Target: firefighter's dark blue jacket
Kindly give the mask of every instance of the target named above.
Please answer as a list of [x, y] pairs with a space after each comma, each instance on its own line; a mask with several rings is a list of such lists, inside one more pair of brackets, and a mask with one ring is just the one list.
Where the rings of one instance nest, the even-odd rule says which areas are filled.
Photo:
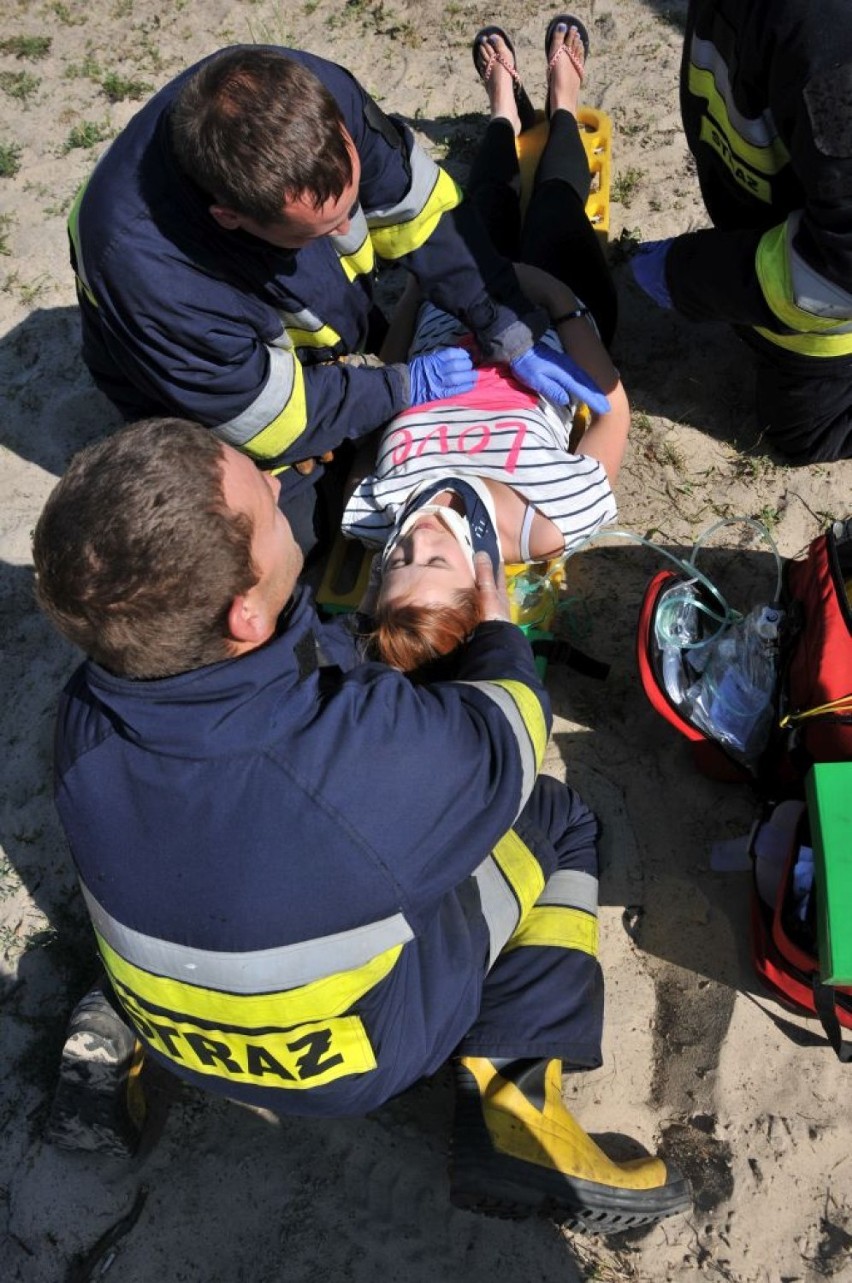
[[744, 327], [754, 346], [799, 360], [852, 357], [852, 12], [847, 0], [690, 0], [681, 77], [681, 104], [687, 140], [696, 162], [703, 198], [715, 228], [677, 237], [668, 256], [667, 279], [675, 307], [692, 319], [718, 319]]
[[88, 662], [78, 669], [62, 696], [56, 746], [57, 802], [112, 984], [144, 1040], [171, 1070], [204, 1087], [284, 1113], [348, 1114], [372, 1108], [443, 1062], [476, 1020], [488, 965], [533, 905], [558, 858], [545, 844], [536, 856], [512, 827], [532, 790], [549, 731], [550, 708], [525, 639], [513, 625], [495, 622], [478, 627], [452, 682], [420, 687], [382, 665], [364, 664], [344, 623], [320, 624], [309, 597], [299, 591], [276, 639], [245, 656], [162, 680], [131, 682]]
[[209, 213], [210, 200], [179, 169], [171, 147], [169, 121], [170, 106], [194, 66], [159, 91], [110, 146], [76, 200], [68, 223], [82, 317], [84, 356], [99, 385], [132, 417], [166, 412], [200, 422], [271, 470], [319, 454], [380, 425], [409, 404], [408, 367], [354, 368], [328, 361], [363, 349], [368, 330], [376, 265], [379, 260], [404, 263], [438, 305], [462, 317], [494, 359], [510, 359], [527, 348], [544, 323], [521, 293], [512, 266], [494, 251], [477, 215], [454, 181], [424, 153], [403, 123], [388, 118], [345, 69], [303, 52], [279, 50], [309, 68], [335, 98], [362, 162], [359, 207], [346, 236], [323, 236], [296, 250], [280, 250], [244, 232], [221, 229]]

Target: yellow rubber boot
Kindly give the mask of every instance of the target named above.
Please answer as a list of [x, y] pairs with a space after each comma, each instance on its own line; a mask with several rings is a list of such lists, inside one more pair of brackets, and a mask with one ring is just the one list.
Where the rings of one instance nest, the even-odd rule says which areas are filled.
[[645, 1225], [691, 1207], [690, 1185], [677, 1169], [660, 1158], [648, 1157], [616, 1162], [605, 1154], [567, 1110], [561, 1096], [561, 1061], [555, 1060], [496, 1062], [483, 1058], [463, 1057], [457, 1064], [457, 1095], [451, 1178], [451, 1200], [458, 1206], [502, 1216], [519, 1217], [542, 1211], [576, 1228], [609, 1234]]

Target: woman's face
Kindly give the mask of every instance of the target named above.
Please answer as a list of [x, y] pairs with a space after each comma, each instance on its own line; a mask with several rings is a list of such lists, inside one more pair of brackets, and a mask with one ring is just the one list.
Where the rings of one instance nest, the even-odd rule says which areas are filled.
[[457, 592], [473, 587], [474, 579], [469, 560], [457, 540], [437, 515], [430, 513], [423, 516], [400, 538], [390, 554], [386, 563], [379, 595], [380, 604], [445, 606], [455, 604]]

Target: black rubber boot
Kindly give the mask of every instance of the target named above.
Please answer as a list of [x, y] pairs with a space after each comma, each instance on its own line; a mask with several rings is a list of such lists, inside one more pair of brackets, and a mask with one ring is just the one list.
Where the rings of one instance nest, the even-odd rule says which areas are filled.
[[566, 1109], [561, 1096], [561, 1061], [551, 1060], [502, 1062], [464, 1056], [457, 1064], [457, 1095], [451, 1173], [451, 1200], [457, 1206], [505, 1217], [524, 1217], [538, 1212], [552, 1216], [572, 1228], [606, 1234], [622, 1232], [689, 1209], [692, 1201], [689, 1183], [676, 1168], [659, 1158], [649, 1157], [616, 1162], [605, 1154]]

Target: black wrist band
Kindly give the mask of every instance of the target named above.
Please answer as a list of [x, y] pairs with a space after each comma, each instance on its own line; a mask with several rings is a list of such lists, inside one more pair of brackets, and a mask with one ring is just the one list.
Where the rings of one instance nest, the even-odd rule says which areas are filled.
[[589, 314], [589, 308], [581, 306], [573, 310], [565, 313], [555, 318], [551, 321], [551, 325], [557, 325], [575, 319], [583, 318]]

